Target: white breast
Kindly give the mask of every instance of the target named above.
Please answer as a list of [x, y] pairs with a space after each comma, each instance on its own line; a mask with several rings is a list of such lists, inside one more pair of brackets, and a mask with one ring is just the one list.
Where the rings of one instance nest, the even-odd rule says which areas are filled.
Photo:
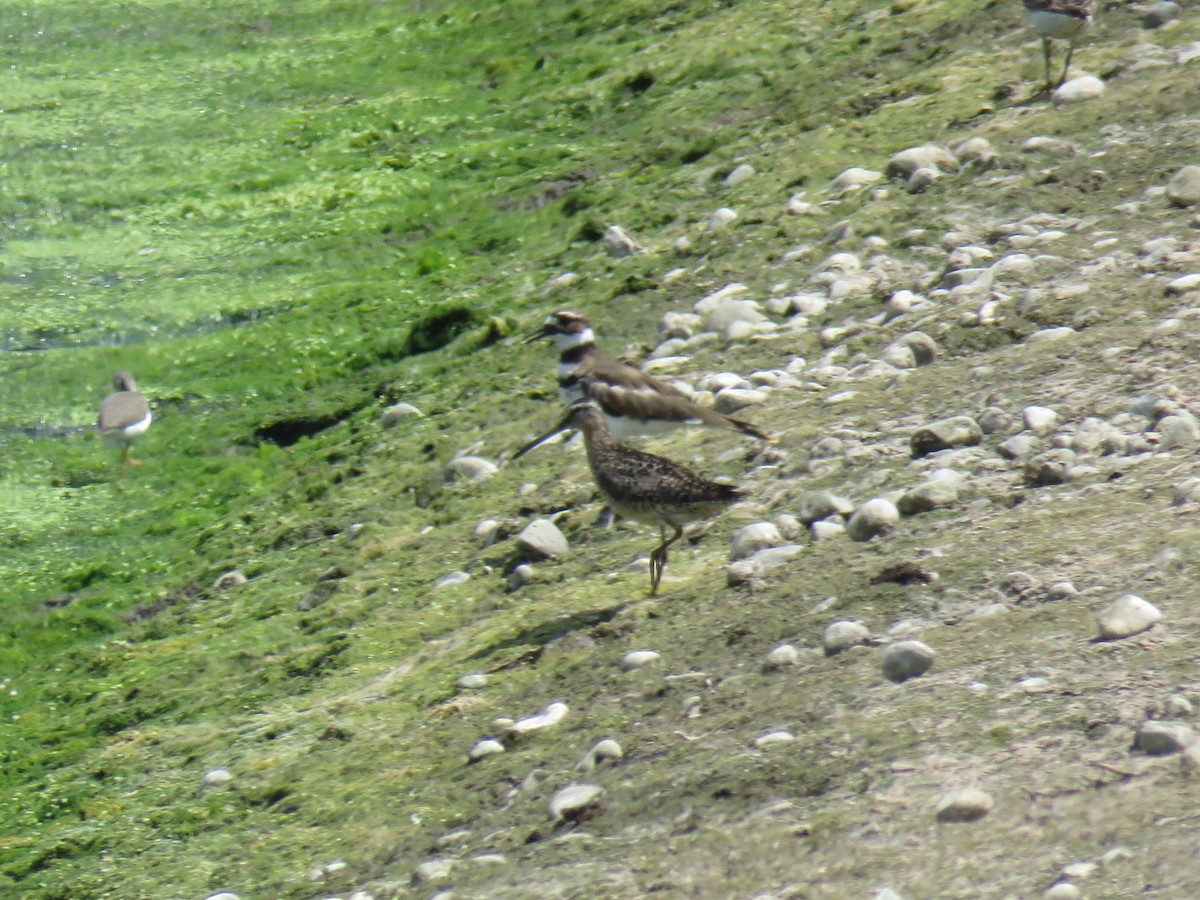
[[1085, 29], [1090, 20], [1054, 12], [1029, 10], [1028, 14], [1031, 24], [1040, 36], [1068, 40], [1074, 38]]
[[124, 435], [129, 438], [135, 438], [145, 433], [148, 429], [152, 421], [152, 414], [148, 411], [145, 417], [138, 422], [125, 427], [121, 430]]

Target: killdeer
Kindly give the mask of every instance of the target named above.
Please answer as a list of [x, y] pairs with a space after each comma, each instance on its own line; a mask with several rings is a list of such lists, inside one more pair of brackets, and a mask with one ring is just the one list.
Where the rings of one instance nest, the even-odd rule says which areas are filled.
[[[1068, 73], [1075, 40], [1091, 22], [1094, 5], [1093, 0], [1023, 0], [1026, 11], [1031, 24], [1042, 39], [1045, 64], [1045, 79], [1048, 93], [1063, 84]], [[1068, 49], [1062, 73], [1057, 83], [1052, 85], [1050, 77], [1051, 57], [1050, 42], [1051, 38], [1068, 40]]]
[[[588, 461], [595, 483], [611, 508], [618, 514], [634, 520], [659, 527], [661, 543], [652, 551], [650, 559], [651, 597], [656, 595], [668, 557], [668, 548], [681, 538], [686, 524], [713, 516], [744, 497], [743, 493], [733, 485], [710, 481], [671, 460], [618, 443], [609, 428], [606, 416], [595, 402], [585, 398], [572, 403], [558, 430], [573, 427], [583, 431]], [[668, 538], [667, 529], [673, 529], [673, 534]]]
[[116, 372], [113, 379], [115, 391], [102, 401], [99, 411], [97, 426], [99, 432], [121, 446], [121, 463], [125, 466], [139, 465], [140, 461], [130, 458], [131, 444], [148, 429], [153, 419], [148, 401], [137, 389], [135, 380], [130, 372], [122, 370]]
[[[589, 320], [581, 312], [561, 310], [548, 317], [540, 328], [527, 337], [526, 343], [549, 337], [553, 340], [560, 354], [557, 370], [560, 399], [567, 404], [586, 397], [597, 403], [614, 437], [619, 440], [632, 436], [663, 433], [686, 423], [696, 423], [733, 430], [773, 443], [774, 439], [751, 423], [733, 418], [693, 402], [677, 389], [603, 354], [597, 347]], [[563, 429], [557, 428], [523, 447], [513, 458], [519, 457]]]

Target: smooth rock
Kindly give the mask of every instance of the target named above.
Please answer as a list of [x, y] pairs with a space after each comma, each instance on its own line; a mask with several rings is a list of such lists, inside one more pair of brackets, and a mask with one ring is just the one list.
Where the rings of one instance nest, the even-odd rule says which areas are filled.
[[927, 169], [943, 173], [953, 173], [959, 171], [959, 162], [950, 151], [940, 146], [929, 144], [900, 151], [890, 158], [885, 173], [888, 178], [909, 179], [918, 169]]
[[473, 746], [468, 755], [471, 761], [476, 761], [491, 755], [499, 754], [505, 752], [505, 746], [499, 741], [491, 738], [487, 738], [479, 741]]
[[1180, 17], [1180, 5], [1170, 0], [1160, 0], [1142, 8], [1142, 27], [1148, 30], [1157, 29]]
[[569, 707], [563, 702], [553, 702], [547, 706], [545, 710], [535, 715], [515, 722], [507, 729], [508, 733], [518, 736], [551, 727], [559, 723], [569, 713]]
[[813, 542], [825, 541], [843, 536], [846, 532], [845, 526], [837, 522], [823, 520], [814, 522], [809, 527], [810, 535]]
[[744, 527], [735, 532], [731, 541], [730, 558], [731, 562], [745, 559], [766, 548], [780, 546], [784, 543], [783, 538], [775, 524], [770, 522], [758, 522]]
[[903, 494], [897, 502], [897, 508], [902, 515], [910, 516], [953, 505], [958, 501], [958, 486], [955, 482], [944, 479], [928, 481], [913, 488]]
[[721, 391], [715, 395], [715, 401], [714, 405], [718, 412], [729, 415], [749, 406], [759, 405], [765, 402], [769, 396], [761, 390], [731, 388]]
[[1072, 883], [1063, 881], [1055, 884], [1045, 891], [1042, 896], [1047, 900], [1077, 900], [1083, 896], [1080, 890]]
[[1126, 594], [1114, 601], [1097, 615], [1100, 637], [1105, 640], [1117, 640], [1143, 632], [1161, 620], [1163, 615], [1157, 608], [1142, 598], [1132, 594]]
[[714, 211], [711, 215], [706, 224], [705, 231], [710, 232], [716, 231], [726, 227], [736, 220], [737, 216], [736, 211], [725, 207], [721, 207]]
[[1197, 734], [1190, 725], [1184, 722], [1167, 720], [1149, 720], [1140, 726], [1135, 735], [1134, 748], [1150, 755], [1167, 755], [1179, 752], [1197, 741]]
[[889, 532], [900, 522], [900, 514], [895, 505], [886, 499], [876, 498], [866, 502], [856, 509], [845, 526], [847, 535], [856, 542], [865, 542]]
[[981, 442], [983, 433], [978, 423], [970, 416], [960, 415], [932, 423], [919, 429], [913, 433], [910, 442], [913, 457], [917, 458], [943, 450], [976, 445]]
[[233, 774], [227, 768], [216, 768], [205, 773], [201, 780], [201, 789], [224, 787], [233, 780]]
[[827, 491], [814, 491], [807, 493], [801, 497], [797, 516], [801, 523], [807, 526], [834, 515], [849, 516], [854, 513], [855, 507], [852, 501]]
[[555, 558], [566, 554], [569, 549], [568, 542], [559, 529], [547, 519], [535, 519], [526, 526], [516, 538], [517, 547], [525, 556], [535, 559]]
[[790, 732], [783, 730], [768, 733], [756, 738], [753, 743], [756, 748], [761, 748], [775, 744], [788, 743], [794, 742], [795, 738]]
[[231, 570], [220, 575], [212, 584], [212, 589], [218, 591], [222, 591], [245, 584], [248, 579], [240, 570]]
[[833, 179], [833, 187], [841, 192], [855, 189], [879, 182], [885, 178], [883, 173], [859, 167], [852, 167], [845, 170]]
[[838, 621], [832, 623], [825, 628], [822, 637], [822, 647], [826, 656], [833, 656], [851, 648], [865, 643], [870, 637], [870, 631], [859, 621]]
[[923, 675], [933, 666], [936, 656], [932, 648], [919, 641], [908, 640], [892, 644], [885, 648], [882, 655], [882, 669], [884, 677], [893, 682], [901, 683], [909, 679]]
[[735, 186], [748, 180], [753, 177], [757, 173], [753, 166], [744, 163], [737, 166], [725, 177], [724, 182], [725, 186]]
[[459, 570], [450, 573], [440, 579], [435, 583], [434, 587], [439, 589], [459, 585], [471, 579], [470, 574], [464, 571]]
[[599, 808], [603, 789], [597, 785], [578, 784], [565, 787], [555, 793], [548, 804], [551, 818], [556, 821], [563, 820], [578, 820]]
[[1054, 431], [1058, 422], [1058, 415], [1054, 410], [1040, 406], [1032, 405], [1025, 407], [1022, 411], [1022, 418], [1026, 429], [1036, 435], [1043, 436]]
[[638, 651], [632, 651], [624, 655], [621, 661], [621, 668], [627, 671], [630, 671], [642, 668], [662, 658], [658, 652], [651, 650], [640, 650]]
[[1029, 334], [1024, 340], [1024, 344], [1035, 345], [1059, 341], [1077, 334], [1076, 330], [1069, 326], [1059, 326], [1042, 329]]
[[610, 738], [599, 741], [575, 767], [580, 771], [589, 772], [606, 763], [615, 763], [623, 760], [623, 749], [617, 741]]
[[1200, 289], [1200, 273], [1192, 273], [1174, 279], [1166, 285], [1166, 295], [1177, 295]]
[[776, 670], [799, 665], [800, 657], [798, 650], [792, 644], [782, 644], [772, 649], [766, 656], [764, 666], [767, 670]]
[[447, 463], [446, 470], [451, 475], [465, 480], [471, 483], [479, 483], [495, 475], [498, 470], [497, 466], [489, 460], [473, 456], [464, 456], [454, 458]]
[[1100, 79], [1089, 75], [1085, 75], [1071, 79], [1056, 89], [1051, 96], [1052, 103], [1056, 106], [1071, 105], [1097, 98], [1104, 93], [1105, 85]]
[[381, 415], [381, 424], [386, 428], [394, 427], [407, 418], [422, 417], [423, 413], [416, 407], [407, 403], [397, 403], [385, 409]]
[[644, 253], [645, 249], [620, 226], [613, 225], [605, 229], [602, 240], [605, 250], [614, 260]]
[[415, 869], [412, 875], [412, 881], [413, 885], [442, 883], [448, 880], [456, 864], [454, 860], [446, 859], [432, 859], [419, 864]]
[[974, 822], [984, 817], [992, 810], [993, 798], [984, 791], [976, 789], [960, 789], [945, 795], [939, 803], [937, 809], [937, 818], [939, 822], [954, 823]]
[[240, 900], [240, 895], [232, 892], [223, 892], [225, 891], [209, 895], [205, 900]]
[[456, 680], [456, 686], [462, 689], [480, 689], [486, 686], [488, 682], [488, 676], [484, 673], [469, 673], [461, 676]]
[[1079, 152], [1079, 146], [1073, 142], [1061, 138], [1046, 136], [1034, 136], [1024, 142], [1021, 149], [1026, 152], [1037, 153], [1064, 158], [1072, 157]]

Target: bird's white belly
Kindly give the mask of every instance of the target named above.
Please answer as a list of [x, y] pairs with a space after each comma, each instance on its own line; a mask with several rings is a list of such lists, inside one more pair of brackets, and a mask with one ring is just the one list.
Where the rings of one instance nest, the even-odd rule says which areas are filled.
[[145, 433], [148, 429], [152, 421], [152, 414], [148, 411], [146, 416], [138, 422], [121, 429], [121, 433], [128, 439], [133, 439]]
[[629, 418], [613, 416], [605, 412], [605, 418], [615, 439], [620, 441], [628, 437], [657, 435], [668, 433], [686, 423], [675, 420], [651, 419], [644, 422]]
[[1089, 20], [1065, 14], [1040, 10], [1036, 11], [1030, 10], [1028, 14], [1031, 24], [1040, 36], [1068, 40], [1077, 36], [1086, 28]]

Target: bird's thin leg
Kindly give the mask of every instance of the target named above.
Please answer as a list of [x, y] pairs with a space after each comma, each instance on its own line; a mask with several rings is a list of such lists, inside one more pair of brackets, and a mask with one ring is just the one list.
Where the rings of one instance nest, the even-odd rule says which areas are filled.
[[682, 536], [683, 530], [682, 525], [674, 525], [675, 533], [667, 540], [665, 526], [660, 526], [660, 534], [663, 542], [652, 552], [652, 571], [654, 561], [657, 560], [657, 578], [653, 579], [651, 596], [655, 595], [668, 559], [668, 548]]
[[649, 596], [656, 596], [658, 587], [661, 580], [663, 568], [665, 567], [665, 554], [664, 550], [666, 545], [665, 526], [660, 525], [660, 539], [663, 543], [652, 551], [650, 558], [651, 592]]
[[1061, 76], [1056, 86], [1057, 87], [1062, 85], [1066, 80], [1073, 52], [1073, 41], [1068, 43], [1068, 48], [1065, 62]]
[[1045, 68], [1045, 81], [1048, 93], [1053, 91], [1053, 87], [1050, 79], [1051, 57], [1050, 38], [1043, 38], [1043, 45]]

